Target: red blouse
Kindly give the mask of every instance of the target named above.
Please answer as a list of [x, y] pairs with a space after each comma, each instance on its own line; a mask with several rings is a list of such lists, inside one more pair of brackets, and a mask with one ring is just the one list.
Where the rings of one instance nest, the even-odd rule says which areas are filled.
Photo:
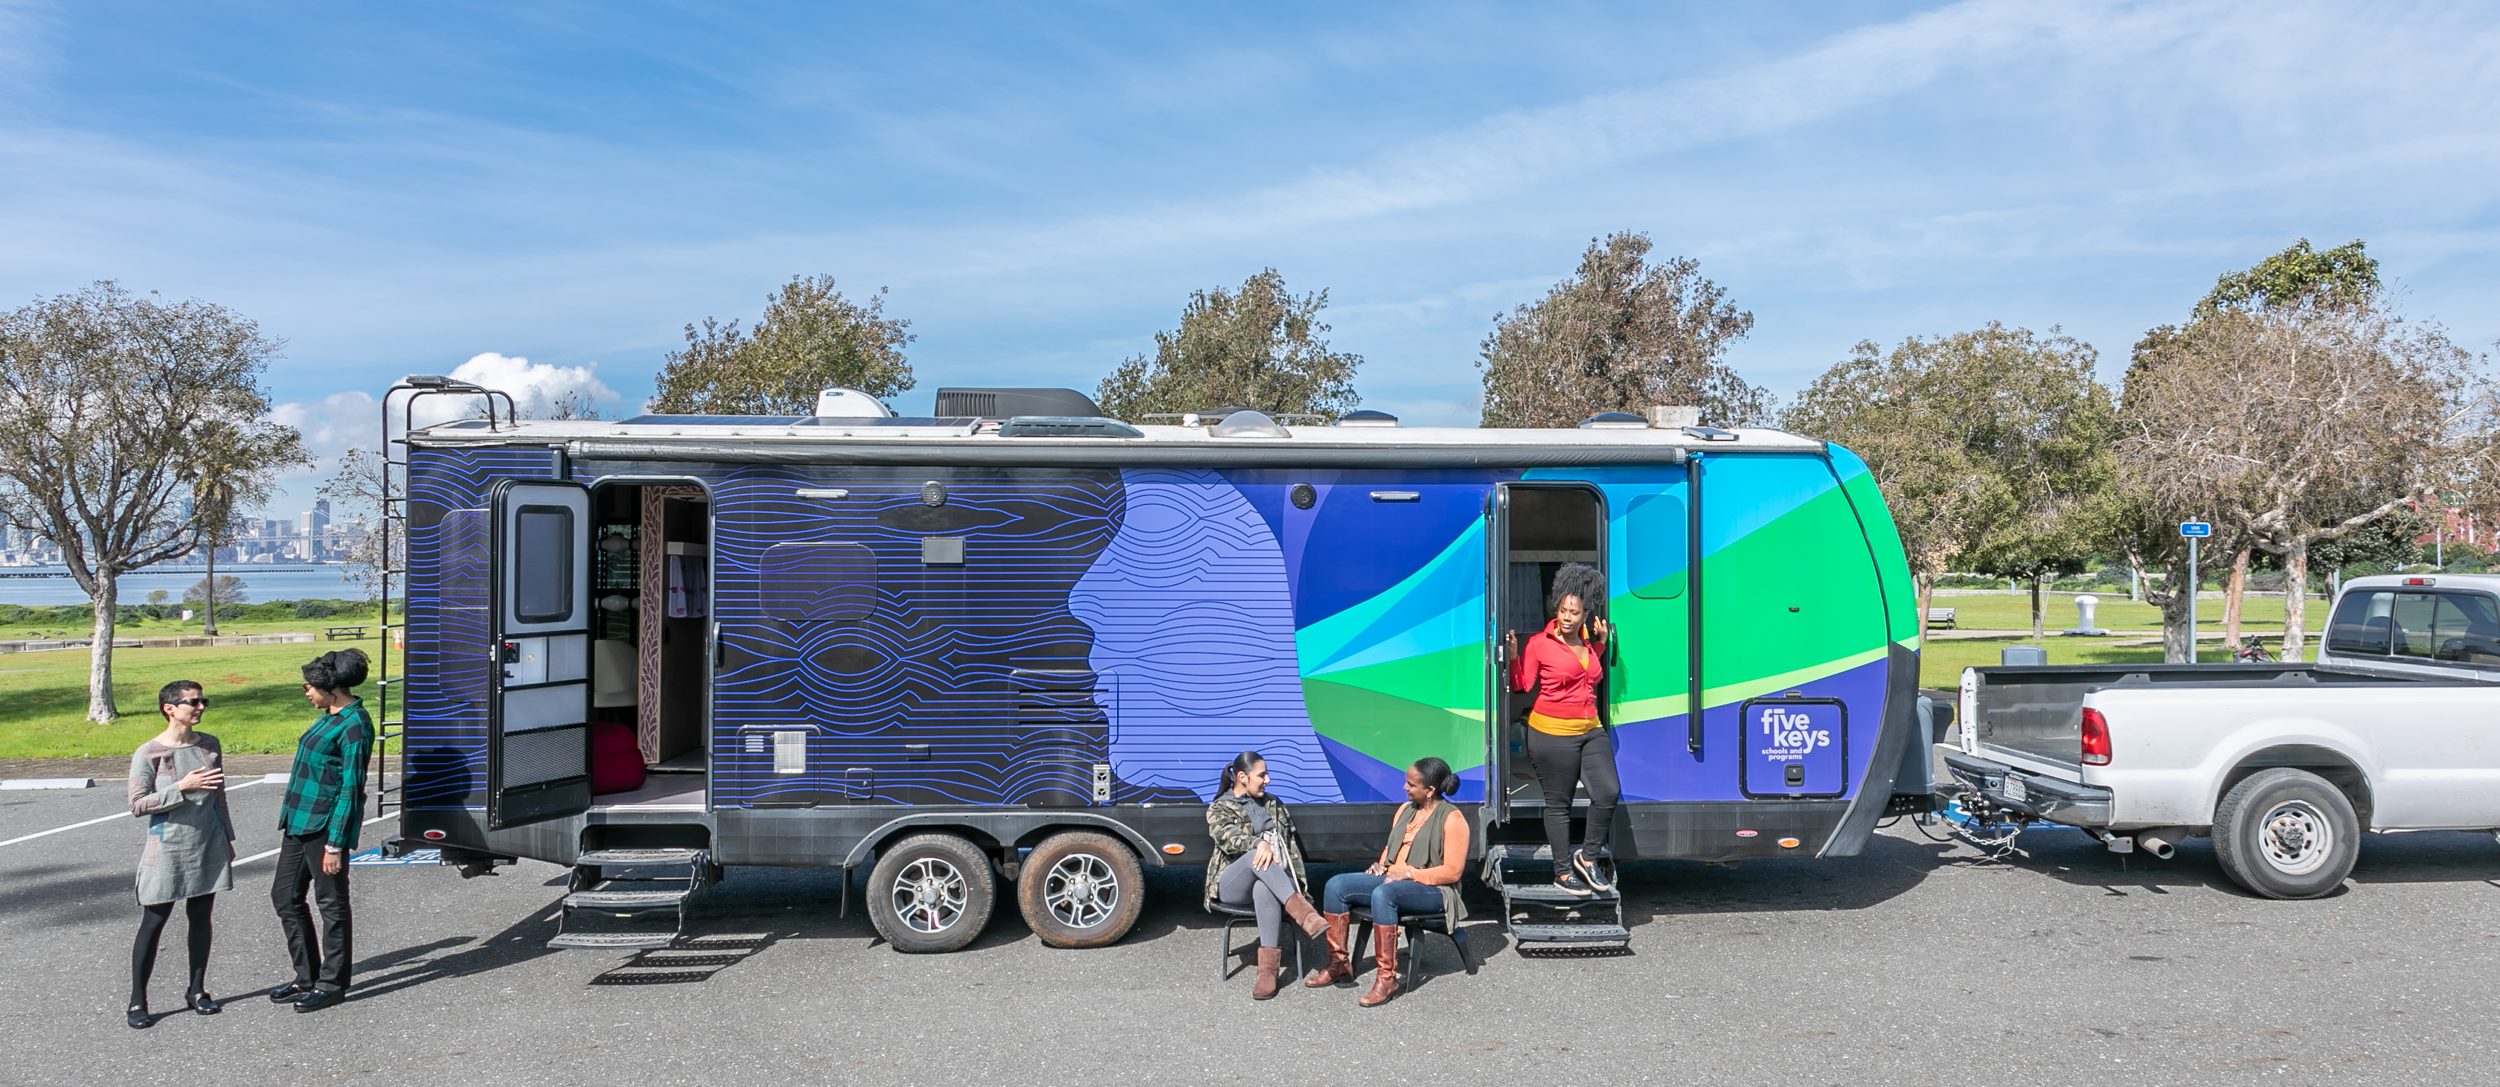
[[1550, 620], [1544, 630], [1526, 640], [1513, 666], [1511, 680], [1514, 691], [1537, 690], [1533, 712], [1560, 719], [1592, 719], [1597, 717], [1596, 686], [1603, 678], [1604, 641], [1592, 634], [1578, 650], [1559, 639], [1555, 623]]

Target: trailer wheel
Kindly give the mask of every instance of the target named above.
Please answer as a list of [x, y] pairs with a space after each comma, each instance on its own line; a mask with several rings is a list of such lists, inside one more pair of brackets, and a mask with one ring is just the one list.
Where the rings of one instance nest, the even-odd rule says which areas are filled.
[[894, 949], [908, 953], [950, 952], [964, 947], [980, 934], [991, 914], [995, 898], [995, 882], [989, 858], [971, 842], [950, 834], [930, 833], [910, 836], [878, 851], [878, 858], [869, 875], [867, 911], [876, 930]]
[[2360, 827], [2349, 798], [2328, 781], [2300, 769], [2279, 768], [2262, 771], [2240, 782], [2225, 797], [2215, 813], [2214, 841], [2218, 858], [2232, 880], [2253, 893], [2274, 899], [2306, 899], [2326, 895], [2340, 887], [2358, 857]]
[[1022, 866], [1018, 890], [1019, 907], [1024, 919], [1045, 945], [1062, 948], [1092, 948], [1115, 943], [1131, 929], [1142, 912], [1143, 872], [1135, 852], [1121, 840], [1103, 833], [1072, 831], [1053, 835], [1034, 847]]

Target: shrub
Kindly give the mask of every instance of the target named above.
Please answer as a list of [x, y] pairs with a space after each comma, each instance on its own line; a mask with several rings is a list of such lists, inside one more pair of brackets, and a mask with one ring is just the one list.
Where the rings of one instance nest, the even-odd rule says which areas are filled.
[[339, 610], [334, 604], [324, 600], [301, 600], [293, 602], [293, 617], [309, 619], [328, 618], [338, 614]]

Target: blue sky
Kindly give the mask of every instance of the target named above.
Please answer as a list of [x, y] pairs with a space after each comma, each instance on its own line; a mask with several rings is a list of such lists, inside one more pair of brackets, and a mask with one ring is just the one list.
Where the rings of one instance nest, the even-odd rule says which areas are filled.
[[1758, 322], [1729, 358], [1749, 379], [1790, 394], [1865, 338], [1885, 343], [1997, 321], [2072, 332], [2099, 347], [2109, 376], [2144, 328], [2178, 318], [2215, 278], [2306, 236], [2325, 246], [2362, 237], [2414, 314], [2483, 351], [2500, 332], [2500, 13], [2481, 5], [2143, 4], [1395, 5], [1046, 5], [906, 11], [895, 5], [60, 5], [0, 0], [0, 301], [15, 304], [103, 279], [234, 306], [289, 344], [269, 384], [322, 455], [371, 437], [370, 399], [399, 374], [460, 366], [549, 389], [597, 384], [611, 416], [633, 411], [686, 321], [751, 316], [790, 274], [829, 273], [914, 322], [915, 409], [941, 384], [1092, 384], [1174, 321], [1187, 294], [1276, 266], [1296, 290], [1328, 289], [1334, 343], [1367, 358], [1357, 383], [1366, 401], [1418, 422], [1473, 423], [1476, 349], [1495, 315], [1542, 293], [1597, 234], [1642, 229], [1667, 253], [1691, 254]]

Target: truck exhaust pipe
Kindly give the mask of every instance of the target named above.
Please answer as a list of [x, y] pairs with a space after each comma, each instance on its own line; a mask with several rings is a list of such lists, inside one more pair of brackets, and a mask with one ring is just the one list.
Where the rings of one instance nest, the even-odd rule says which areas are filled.
[[2185, 827], [2165, 827], [2139, 832], [2134, 836], [2139, 850], [2166, 861], [2175, 855], [2175, 843], [2189, 835]]

